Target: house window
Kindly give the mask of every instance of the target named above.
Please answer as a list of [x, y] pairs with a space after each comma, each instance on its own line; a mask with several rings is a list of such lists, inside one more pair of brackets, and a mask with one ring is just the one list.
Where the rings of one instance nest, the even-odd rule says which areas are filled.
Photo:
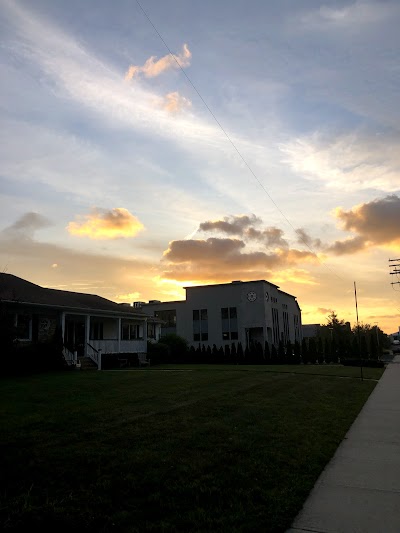
[[26, 314], [16, 314], [15, 318], [16, 338], [20, 340], [31, 340], [32, 336], [32, 323], [31, 316]]
[[198, 310], [193, 310], [193, 341], [208, 341], [208, 313], [207, 309], [200, 309]]
[[176, 328], [177, 320], [176, 309], [170, 309], [168, 310], [158, 310], [154, 312], [154, 316], [162, 321], [161, 328], [161, 334], [162, 336], [167, 334], [176, 333]]
[[156, 325], [152, 323], [148, 323], [147, 326], [147, 335], [149, 339], [155, 339], [156, 337]]
[[222, 335], [222, 339], [226, 341], [231, 340], [238, 340], [237, 307], [227, 307], [225, 308], [221, 308], [221, 317]]
[[103, 323], [101, 322], [94, 322], [90, 324], [90, 339], [93, 340], [103, 340]]
[[121, 336], [122, 340], [134, 340], [143, 339], [143, 326], [138, 324], [126, 322], [122, 322], [121, 325]]

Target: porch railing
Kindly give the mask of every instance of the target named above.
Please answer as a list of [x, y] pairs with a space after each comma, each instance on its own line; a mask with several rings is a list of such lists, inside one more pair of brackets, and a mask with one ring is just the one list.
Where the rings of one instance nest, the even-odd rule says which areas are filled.
[[63, 354], [64, 358], [68, 365], [72, 365], [77, 364], [77, 353], [70, 350], [65, 346], [63, 346]]
[[101, 354], [102, 350], [94, 348], [90, 343], [87, 343], [87, 355], [97, 366], [98, 370], [101, 370]]

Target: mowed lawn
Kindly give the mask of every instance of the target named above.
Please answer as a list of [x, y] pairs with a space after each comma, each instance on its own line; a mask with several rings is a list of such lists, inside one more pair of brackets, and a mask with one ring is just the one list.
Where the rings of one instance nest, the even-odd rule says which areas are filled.
[[[118, 372], [74, 372], [0, 380], [0, 423], [1, 518], [0, 527], [5, 530], [28, 531], [37, 527], [59, 531], [184, 532], [284, 532], [300, 509], [319, 474], [335, 450], [376, 384], [373, 380], [344, 379], [331, 375], [317, 375], [291, 372], [239, 371], [235, 368], [214, 369], [204, 366], [203, 370], [179, 371], [150, 370]], [[368, 377], [378, 379], [382, 372], [378, 369], [367, 369]], [[341, 375], [352, 375], [354, 369], [341, 367]]]

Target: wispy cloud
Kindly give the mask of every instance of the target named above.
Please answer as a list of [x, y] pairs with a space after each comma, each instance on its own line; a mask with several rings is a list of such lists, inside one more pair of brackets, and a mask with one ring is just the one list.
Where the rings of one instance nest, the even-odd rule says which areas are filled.
[[156, 77], [165, 72], [172, 69], [179, 69], [180, 67], [184, 68], [190, 66], [190, 62], [192, 55], [186, 43], [183, 46], [181, 53], [176, 55], [168, 54], [159, 59], [155, 56], [152, 56], [147, 59], [143, 66], [139, 66], [131, 65], [128, 70], [125, 76], [125, 80], [130, 80], [143, 74], [147, 78], [151, 78]]
[[68, 231], [72, 235], [83, 237], [88, 237], [92, 239], [114, 239], [132, 237], [136, 236], [138, 232], [144, 229], [143, 225], [136, 216], [132, 215], [126, 208], [114, 208], [110, 210], [94, 208], [90, 214], [78, 217], [78, 221], [70, 222], [67, 227]]
[[400, 163], [400, 137], [370, 136], [352, 133], [331, 139], [324, 138], [321, 134], [315, 134], [310, 137], [300, 138], [281, 145], [281, 150], [286, 156], [285, 160], [295, 172], [308, 179], [324, 182], [329, 188], [338, 188], [349, 191], [364, 189], [375, 189], [388, 192], [398, 191], [399, 185]]
[[328, 28], [339, 30], [357, 31], [360, 27], [372, 25], [376, 25], [379, 21], [389, 19], [396, 11], [398, 14], [398, 5], [394, 2], [379, 2], [372, 0], [357, 0], [350, 2], [346, 5], [338, 7], [328, 5], [324, 5], [307, 13], [301, 17], [301, 24], [305, 27], [320, 31], [324, 31]]

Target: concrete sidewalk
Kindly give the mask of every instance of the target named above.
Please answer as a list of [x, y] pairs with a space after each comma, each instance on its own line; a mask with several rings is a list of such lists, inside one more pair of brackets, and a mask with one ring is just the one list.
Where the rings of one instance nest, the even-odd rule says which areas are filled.
[[382, 377], [330, 462], [320, 476], [302, 509], [287, 533], [315, 532], [330, 533], [400, 533], [400, 356], [396, 356], [388, 365]]

